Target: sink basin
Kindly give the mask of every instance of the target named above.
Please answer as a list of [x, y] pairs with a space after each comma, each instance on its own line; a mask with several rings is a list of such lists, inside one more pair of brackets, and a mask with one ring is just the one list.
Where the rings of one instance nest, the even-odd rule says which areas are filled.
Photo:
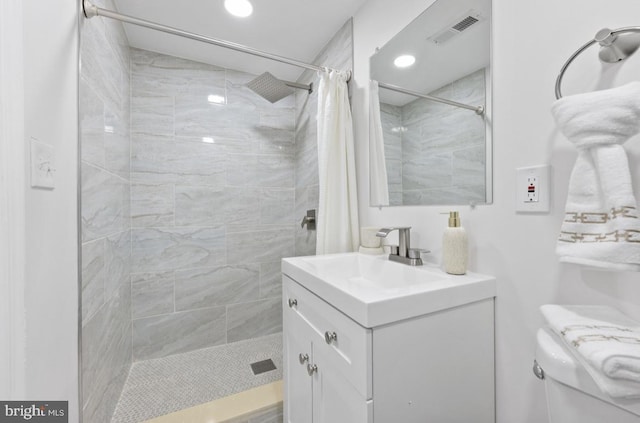
[[494, 297], [496, 293], [495, 281], [493, 277], [472, 273], [460, 276], [449, 275], [438, 268], [429, 265], [414, 267], [389, 261], [386, 255], [374, 256], [357, 253], [345, 253], [317, 256], [287, 258], [282, 260], [282, 272], [350, 317], [364, 327], [370, 328]]

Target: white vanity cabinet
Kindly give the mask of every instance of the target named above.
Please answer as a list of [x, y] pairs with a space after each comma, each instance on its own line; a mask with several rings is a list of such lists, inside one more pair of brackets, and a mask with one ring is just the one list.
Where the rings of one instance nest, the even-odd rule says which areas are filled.
[[358, 322], [290, 277], [283, 273], [284, 387], [284, 414], [286, 423], [471, 423], [495, 423], [494, 388], [494, 302], [492, 290], [485, 290], [483, 295], [468, 298], [466, 303], [408, 318], [370, 327]]
[[371, 395], [371, 330], [365, 329], [290, 279], [283, 276], [284, 285], [283, 306], [285, 382], [285, 422], [290, 423], [321, 422], [325, 423], [352, 422], [372, 422]]

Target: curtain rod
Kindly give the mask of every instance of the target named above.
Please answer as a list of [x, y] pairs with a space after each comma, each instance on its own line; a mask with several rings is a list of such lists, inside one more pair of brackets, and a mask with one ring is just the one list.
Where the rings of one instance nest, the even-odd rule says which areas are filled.
[[[247, 46], [219, 39], [208, 37], [134, 17], [122, 14], [106, 9], [101, 8], [96, 6], [88, 0], [84, 0], [82, 4], [85, 17], [92, 18], [96, 16], [100, 16], [139, 26], [198, 41], [226, 48], [245, 53], [314, 71], [335, 70], [331, 68], [319, 66], [258, 50]], [[351, 78], [351, 71], [347, 71], [348, 75], [347, 81]]]
[[397, 86], [381, 82], [378, 82], [378, 86], [389, 90], [422, 98], [432, 101], [438, 102], [465, 109], [472, 110], [479, 115], [484, 115], [484, 106], [472, 106], [465, 104], [437, 97], [431, 96]]

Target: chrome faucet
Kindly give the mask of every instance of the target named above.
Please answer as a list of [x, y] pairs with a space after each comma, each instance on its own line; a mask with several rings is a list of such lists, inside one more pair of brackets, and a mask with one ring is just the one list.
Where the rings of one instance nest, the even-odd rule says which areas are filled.
[[398, 262], [414, 266], [419, 266], [423, 264], [421, 257], [420, 257], [422, 250], [414, 248], [410, 248], [410, 231], [411, 227], [395, 227], [391, 228], [381, 228], [375, 235], [382, 238], [386, 238], [389, 233], [397, 229], [399, 233], [399, 244], [396, 251], [395, 246], [391, 246], [391, 251], [389, 255], [389, 260]]

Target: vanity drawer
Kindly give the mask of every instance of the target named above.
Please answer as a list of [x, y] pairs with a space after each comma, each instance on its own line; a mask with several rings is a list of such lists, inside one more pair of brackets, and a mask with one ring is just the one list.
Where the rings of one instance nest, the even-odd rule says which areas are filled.
[[[372, 371], [371, 367], [372, 345], [371, 329], [364, 328], [320, 298], [283, 274], [283, 282], [284, 312], [291, 314], [285, 317], [303, 322], [311, 328], [314, 358], [322, 356], [322, 361], [340, 374], [353, 385], [355, 389], [367, 399], [372, 399]], [[335, 338], [330, 337], [335, 333]]]

